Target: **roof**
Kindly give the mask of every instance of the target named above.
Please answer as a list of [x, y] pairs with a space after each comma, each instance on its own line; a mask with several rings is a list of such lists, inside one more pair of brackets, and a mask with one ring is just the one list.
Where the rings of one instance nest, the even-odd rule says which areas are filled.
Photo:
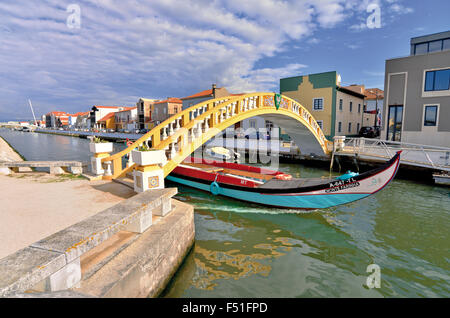
[[182, 100], [178, 98], [168, 98], [165, 100], [154, 103], [156, 106], [156, 104], [169, 103], [169, 102], [172, 103], [182, 103]]
[[357, 92], [357, 91], [341, 86], [337, 85], [336, 88], [337, 90], [348, 94], [357, 97], [365, 99], [365, 95]]
[[109, 113], [99, 120], [100, 121], [105, 121], [109, 119], [114, 118], [115, 112], [111, 112]]
[[67, 112], [57, 111], [53, 111], [46, 114], [47, 115], [63, 116], [67, 116], [70, 114], [65, 113]]
[[[212, 89], [208, 89], [210, 90], [205, 90], [197, 93], [193, 95], [186, 97], [180, 99], [182, 100], [197, 98], [202, 97], [212, 96], [213, 92], [212, 93]], [[220, 88], [215, 88], [218, 89]]]
[[118, 113], [128, 111], [135, 109], [137, 109], [136, 105], [135, 107], [124, 107], [124, 109], [120, 111], [116, 112]]
[[101, 108], [119, 108], [123, 106], [101, 106], [95, 105], [92, 107]]
[[374, 100], [379, 99], [377, 100], [384, 99], [384, 91], [380, 89], [376, 88], [365, 89], [366, 100]]
[[68, 115], [73, 117], [84, 116], [89, 115], [90, 112], [89, 111], [87, 112], [78, 112], [74, 114], [68, 114]]

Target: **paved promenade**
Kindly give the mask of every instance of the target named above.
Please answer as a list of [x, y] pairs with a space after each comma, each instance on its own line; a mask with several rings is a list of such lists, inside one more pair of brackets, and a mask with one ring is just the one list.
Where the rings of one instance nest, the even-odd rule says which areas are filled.
[[56, 176], [45, 173], [32, 172], [34, 173], [17, 173], [10, 176], [0, 175], [0, 191], [1, 195], [0, 206], [0, 259], [39, 240], [63, 229], [135, 195], [134, 191], [127, 187], [117, 183], [102, 181], [91, 182], [86, 179], [77, 178], [66, 176]]

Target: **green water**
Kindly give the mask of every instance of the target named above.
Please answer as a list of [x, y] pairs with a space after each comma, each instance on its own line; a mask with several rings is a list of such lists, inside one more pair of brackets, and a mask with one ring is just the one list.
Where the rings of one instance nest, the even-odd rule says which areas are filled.
[[[344, 206], [304, 213], [267, 208], [241, 202], [185, 187], [180, 187], [177, 199], [195, 205], [196, 240], [195, 246], [162, 296], [169, 297], [450, 297], [450, 234], [450, 199], [449, 188], [438, 187], [395, 179], [387, 188], [370, 197]], [[280, 164], [280, 170], [295, 175], [301, 173], [301, 177], [314, 177], [326, 175], [326, 171], [293, 164]], [[381, 287], [370, 289], [365, 284], [370, 273], [366, 272], [368, 264], [378, 264], [381, 270]]]
[[[450, 291], [450, 194], [450, 188], [432, 186], [396, 178], [385, 189], [370, 197], [344, 206], [304, 213], [261, 207], [181, 186], [176, 199], [195, 205], [196, 244], [164, 293], [168, 297], [450, 297]], [[29, 160], [63, 160], [67, 159], [89, 161], [88, 140], [70, 137], [17, 132], [0, 128], [0, 135]], [[327, 175], [327, 171], [294, 164], [280, 164], [280, 170], [295, 176], [316, 177]], [[369, 274], [366, 270], [369, 264], [378, 264], [381, 270], [381, 288], [369, 289], [365, 284]], [[124, 144], [115, 144], [116, 151], [123, 149]]]

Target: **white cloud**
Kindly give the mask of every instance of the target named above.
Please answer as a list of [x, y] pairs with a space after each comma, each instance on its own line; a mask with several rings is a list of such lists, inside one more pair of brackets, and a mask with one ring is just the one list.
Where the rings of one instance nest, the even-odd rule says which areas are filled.
[[81, 7], [81, 29], [69, 29], [66, 25], [67, 16], [66, 7], [70, 2], [52, 0], [32, 1], [18, 0], [0, 2], [0, 93], [0, 117], [18, 107], [31, 97], [39, 113], [55, 109], [74, 111], [86, 109], [93, 104], [134, 104], [139, 96], [150, 97], [184, 96], [209, 87], [214, 82], [236, 92], [254, 90], [275, 90], [280, 77], [297, 75], [305, 66], [297, 63], [271, 68], [267, 67], [255, 68], [256, 63], [266, 57], [276, 56], [280, 52], [289, 50], [288, 42], [294, 40], [302, 46], [302, 41], [312, 44], [319, 42], [312, 35], [320, 28], [334, 27], [360, 10], [361, 2], [356, 0], [214, 0], [153, 0], [149, 1], [87, 0], [75, 2]]

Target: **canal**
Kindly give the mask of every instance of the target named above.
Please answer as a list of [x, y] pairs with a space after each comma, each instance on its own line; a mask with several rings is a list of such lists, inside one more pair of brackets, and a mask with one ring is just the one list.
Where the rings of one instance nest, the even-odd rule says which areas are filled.
[[[396, 178], [387, 188], [368, 198], [342, 206], [310, 212], [299, 212], [268, 208], [241, 202], [180, 186], [176, 199], [192, 204], [195, 208], [196, 242], [192, 250], [162, 295], [166, 297], [450, 297], [450, 196], [449, 189]], [[88, 141], [80, 138], [21, 132], [0, 129], [0, 135], [28, 160], [75, 160], [90, 161]], [[279, 169], [294, 176], [315, 177], [327, 175], [328, 171], [295, 164], [281, 164]], [[371, 263], [380, 267], [381, 288], [368, 289], [366, 279], [372, 273], [365, 271]], [[116, 143], [115, 152], [126, 146]]]

